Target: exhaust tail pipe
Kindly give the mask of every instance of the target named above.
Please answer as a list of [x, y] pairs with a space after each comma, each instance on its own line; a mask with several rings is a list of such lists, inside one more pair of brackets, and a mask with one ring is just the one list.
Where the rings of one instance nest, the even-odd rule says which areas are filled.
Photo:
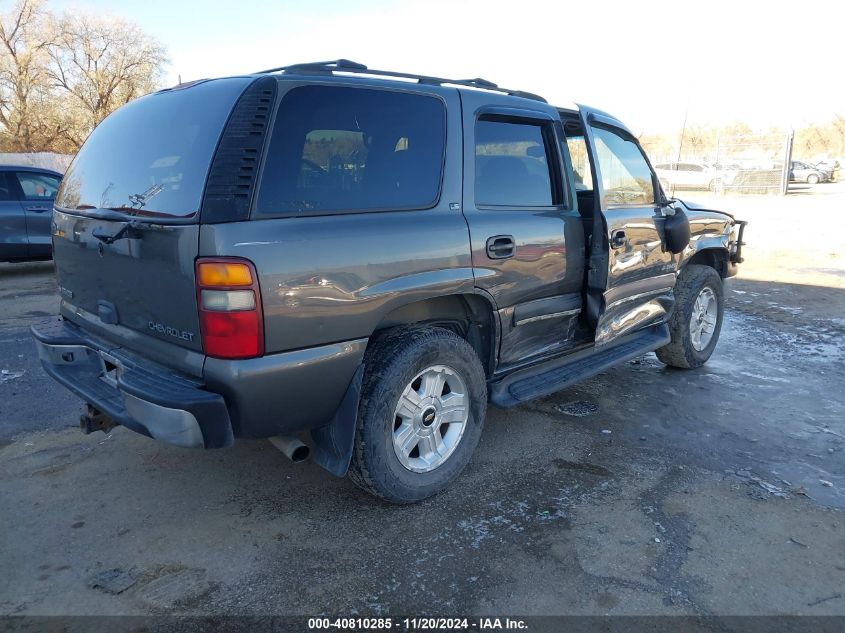
[[306, 461], [310, 455], [310, 450], [308, 446], [295, 437], [285, 436], [275, 436], [269, 438], [270, 442], [294, 463], [300, 463]]

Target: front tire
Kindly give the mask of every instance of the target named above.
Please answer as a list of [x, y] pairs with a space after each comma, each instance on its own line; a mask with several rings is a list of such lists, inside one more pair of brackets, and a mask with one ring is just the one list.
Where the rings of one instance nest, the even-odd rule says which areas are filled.
[[722, 280], [716, 270], [708, 266], [690, 264], [683, 269], [675, 287], [675, 307], [669, 322], [671, 337], [670, 343], [656, 351], [658, 359], [666, 365], [687, 369], [701, 367], [710, 357], [717, 344], [722, 325], [724, 305]]
[[819, 183], [819, 179], [818, 175], [814, 174], [810, 174], [807, 178], [807, 182], [808, 184], [812, 184], [814, 185]]
[[486, 413], [487, 394], [485, 374], [476, 352], [464, 339], [450, 331], [434, 327], [400, 327], [371, 344], [365, 357], [366, 364], [356, 429], [355, 443], [349, 476], [354, 483], [367, 492], [390, 502], [402, 504], [420, 501], [441, 491], [457, 478], [469, 461], [479, 440]]

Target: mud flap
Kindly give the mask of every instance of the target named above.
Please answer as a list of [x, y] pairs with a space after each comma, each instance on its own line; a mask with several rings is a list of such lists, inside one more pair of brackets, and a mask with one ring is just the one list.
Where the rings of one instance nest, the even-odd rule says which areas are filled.
[[363, 362], [358, 367], [342, 400], [330, 423], [323, 427], [318, 428], [311, 431], [311, 437], [314, 443], [314, 451], [313, 460], [330, 473], [338, 477], [342, 477], [346, 475], [351, 461], [364, 368]]

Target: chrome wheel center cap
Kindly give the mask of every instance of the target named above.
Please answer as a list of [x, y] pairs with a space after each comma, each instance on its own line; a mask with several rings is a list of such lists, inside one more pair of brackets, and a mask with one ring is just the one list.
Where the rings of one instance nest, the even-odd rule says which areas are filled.
[[434, 407], [431, 407], [425, 410], [424, 410], [421, 416], [421, 423], [423, 427], [431, 427], [434, 423], [436, 419], [436, 411]]

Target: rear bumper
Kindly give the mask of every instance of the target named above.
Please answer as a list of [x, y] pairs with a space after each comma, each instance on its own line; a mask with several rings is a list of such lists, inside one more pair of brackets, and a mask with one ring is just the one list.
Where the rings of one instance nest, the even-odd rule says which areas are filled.
[[48, 374], [81, 398], [120, 424], [135, 431], [162, 441], [180, 446], [214, 448], [230, 446], [233, 442], [233, 430], [225, 400], [222, 396], [205, 390], [201, 382], [130, 353], [104, 340], [90, 336], [80, 328], [62, 319], [54, 317], [34, 324], [31, 328], [42, 365]]
[[179, 446], [218, 448], [232, 445], [234, 437], [264, 438], [324, 427], [333, 420], [363, 359], [368, 339], [359, 339], [243, 360], [205, 359], [202, 379], [178, 372], [99, 337], [65, 319], [54, 317], [36, 323], [31, 327], [42, 365], [49, 375], [117, 423], [143, 434]]

